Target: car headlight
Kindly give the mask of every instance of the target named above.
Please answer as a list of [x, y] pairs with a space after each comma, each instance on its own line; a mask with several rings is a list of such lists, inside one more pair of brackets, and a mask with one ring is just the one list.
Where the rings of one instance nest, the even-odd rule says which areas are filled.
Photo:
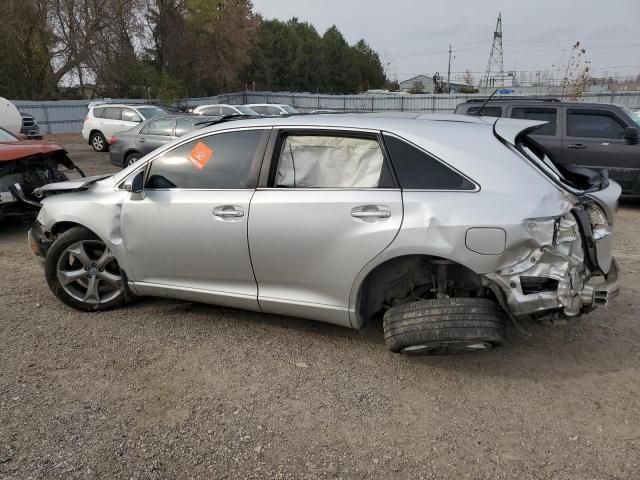
[[599, 240], [608, 236], [611, 234], [610, 226], [605, 213], [598, 205], [592, 205], [586, 209], [589, 215], [592, 228], [592, 232], [594, 240]]

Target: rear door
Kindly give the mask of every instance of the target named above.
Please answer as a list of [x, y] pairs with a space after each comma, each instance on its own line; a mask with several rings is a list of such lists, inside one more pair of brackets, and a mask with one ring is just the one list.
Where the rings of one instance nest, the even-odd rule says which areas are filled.
[[121, 118], [122, 107], [105, 107], [104, 110], [102, 119], [99, 122], [99, 128], [107, 140], [117, 132], [123, 130], [121, 126], [122, 121]]
[[542, 121], [549, 122], [534, 131], [530, 136], [544, 146], [552, 155], [556, 159], [560, 159], [562, 155], [562, 142], [561, 129], [558, 120], [561, 116], [561, 107], [557, 106], [514, 105], [509, 107], [508, 116], [512, 118]]
[[379, 134], [371, 131], [293, 129], [279, 131], [274, 147], [270, 165], [264, 164], [261, 183], [252, 200], [249, 227], [249, 242], [253, 267], [259, 290], [260, 307], [266, 312], [299, 316], [349, 326], [349, 299], [351, 288], [360, 270], [390, 244], [399, 230], [403, 215], [401, 192], [394, 179]]
[[569, 163], [598, 170], [607, 169], [611, 178], [619, 182], [625, 193], [632, 189], [640, 170], [640, 145], [629, 145], [622, 137], [627, 123], [612, 109], [593, 107], [566, 107], [566, 132], [563, 144], [563, 159]]
[[172, 140], [175, 119], [169, 118], [161, 118], [163, 117], [150, 121], [140, 132], [136, 138], [136, 148], [143, 156], [150, 152]]

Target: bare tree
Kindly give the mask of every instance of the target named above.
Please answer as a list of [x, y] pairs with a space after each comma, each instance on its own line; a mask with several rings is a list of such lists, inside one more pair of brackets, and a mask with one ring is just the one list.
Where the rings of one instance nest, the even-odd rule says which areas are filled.
[[467, 69], [464, 74], [463, 77], [463, 81], [467, 84], [473, 86], [474, 84], [474, 78], [469, 69]]

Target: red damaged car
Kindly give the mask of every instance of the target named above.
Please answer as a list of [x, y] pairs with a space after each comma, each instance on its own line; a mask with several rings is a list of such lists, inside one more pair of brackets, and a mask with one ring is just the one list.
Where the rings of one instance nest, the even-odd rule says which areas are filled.
[[66, 172], [74, 170], [84, 177], [83, 172], [70, 160], [64, 147], [54, 142], [43, 140], [25, 140], [23, 135], [17, 136], [0, 127], [0, 219], [9, 216], [24, 216], [36, 213], [40, 205], [38, 199], [33, 193], [34, 189], [53, 182], [67, 181]]

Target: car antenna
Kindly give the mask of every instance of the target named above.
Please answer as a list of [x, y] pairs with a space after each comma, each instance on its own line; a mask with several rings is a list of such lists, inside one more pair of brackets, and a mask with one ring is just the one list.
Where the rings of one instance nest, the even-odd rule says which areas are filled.
[[482, 111], [488, 103], [498, 91], [498, 89], [495, 89], [493, 93], [489, 96], [481, 106], [476, 115], [479, 116], [481, 116]]

